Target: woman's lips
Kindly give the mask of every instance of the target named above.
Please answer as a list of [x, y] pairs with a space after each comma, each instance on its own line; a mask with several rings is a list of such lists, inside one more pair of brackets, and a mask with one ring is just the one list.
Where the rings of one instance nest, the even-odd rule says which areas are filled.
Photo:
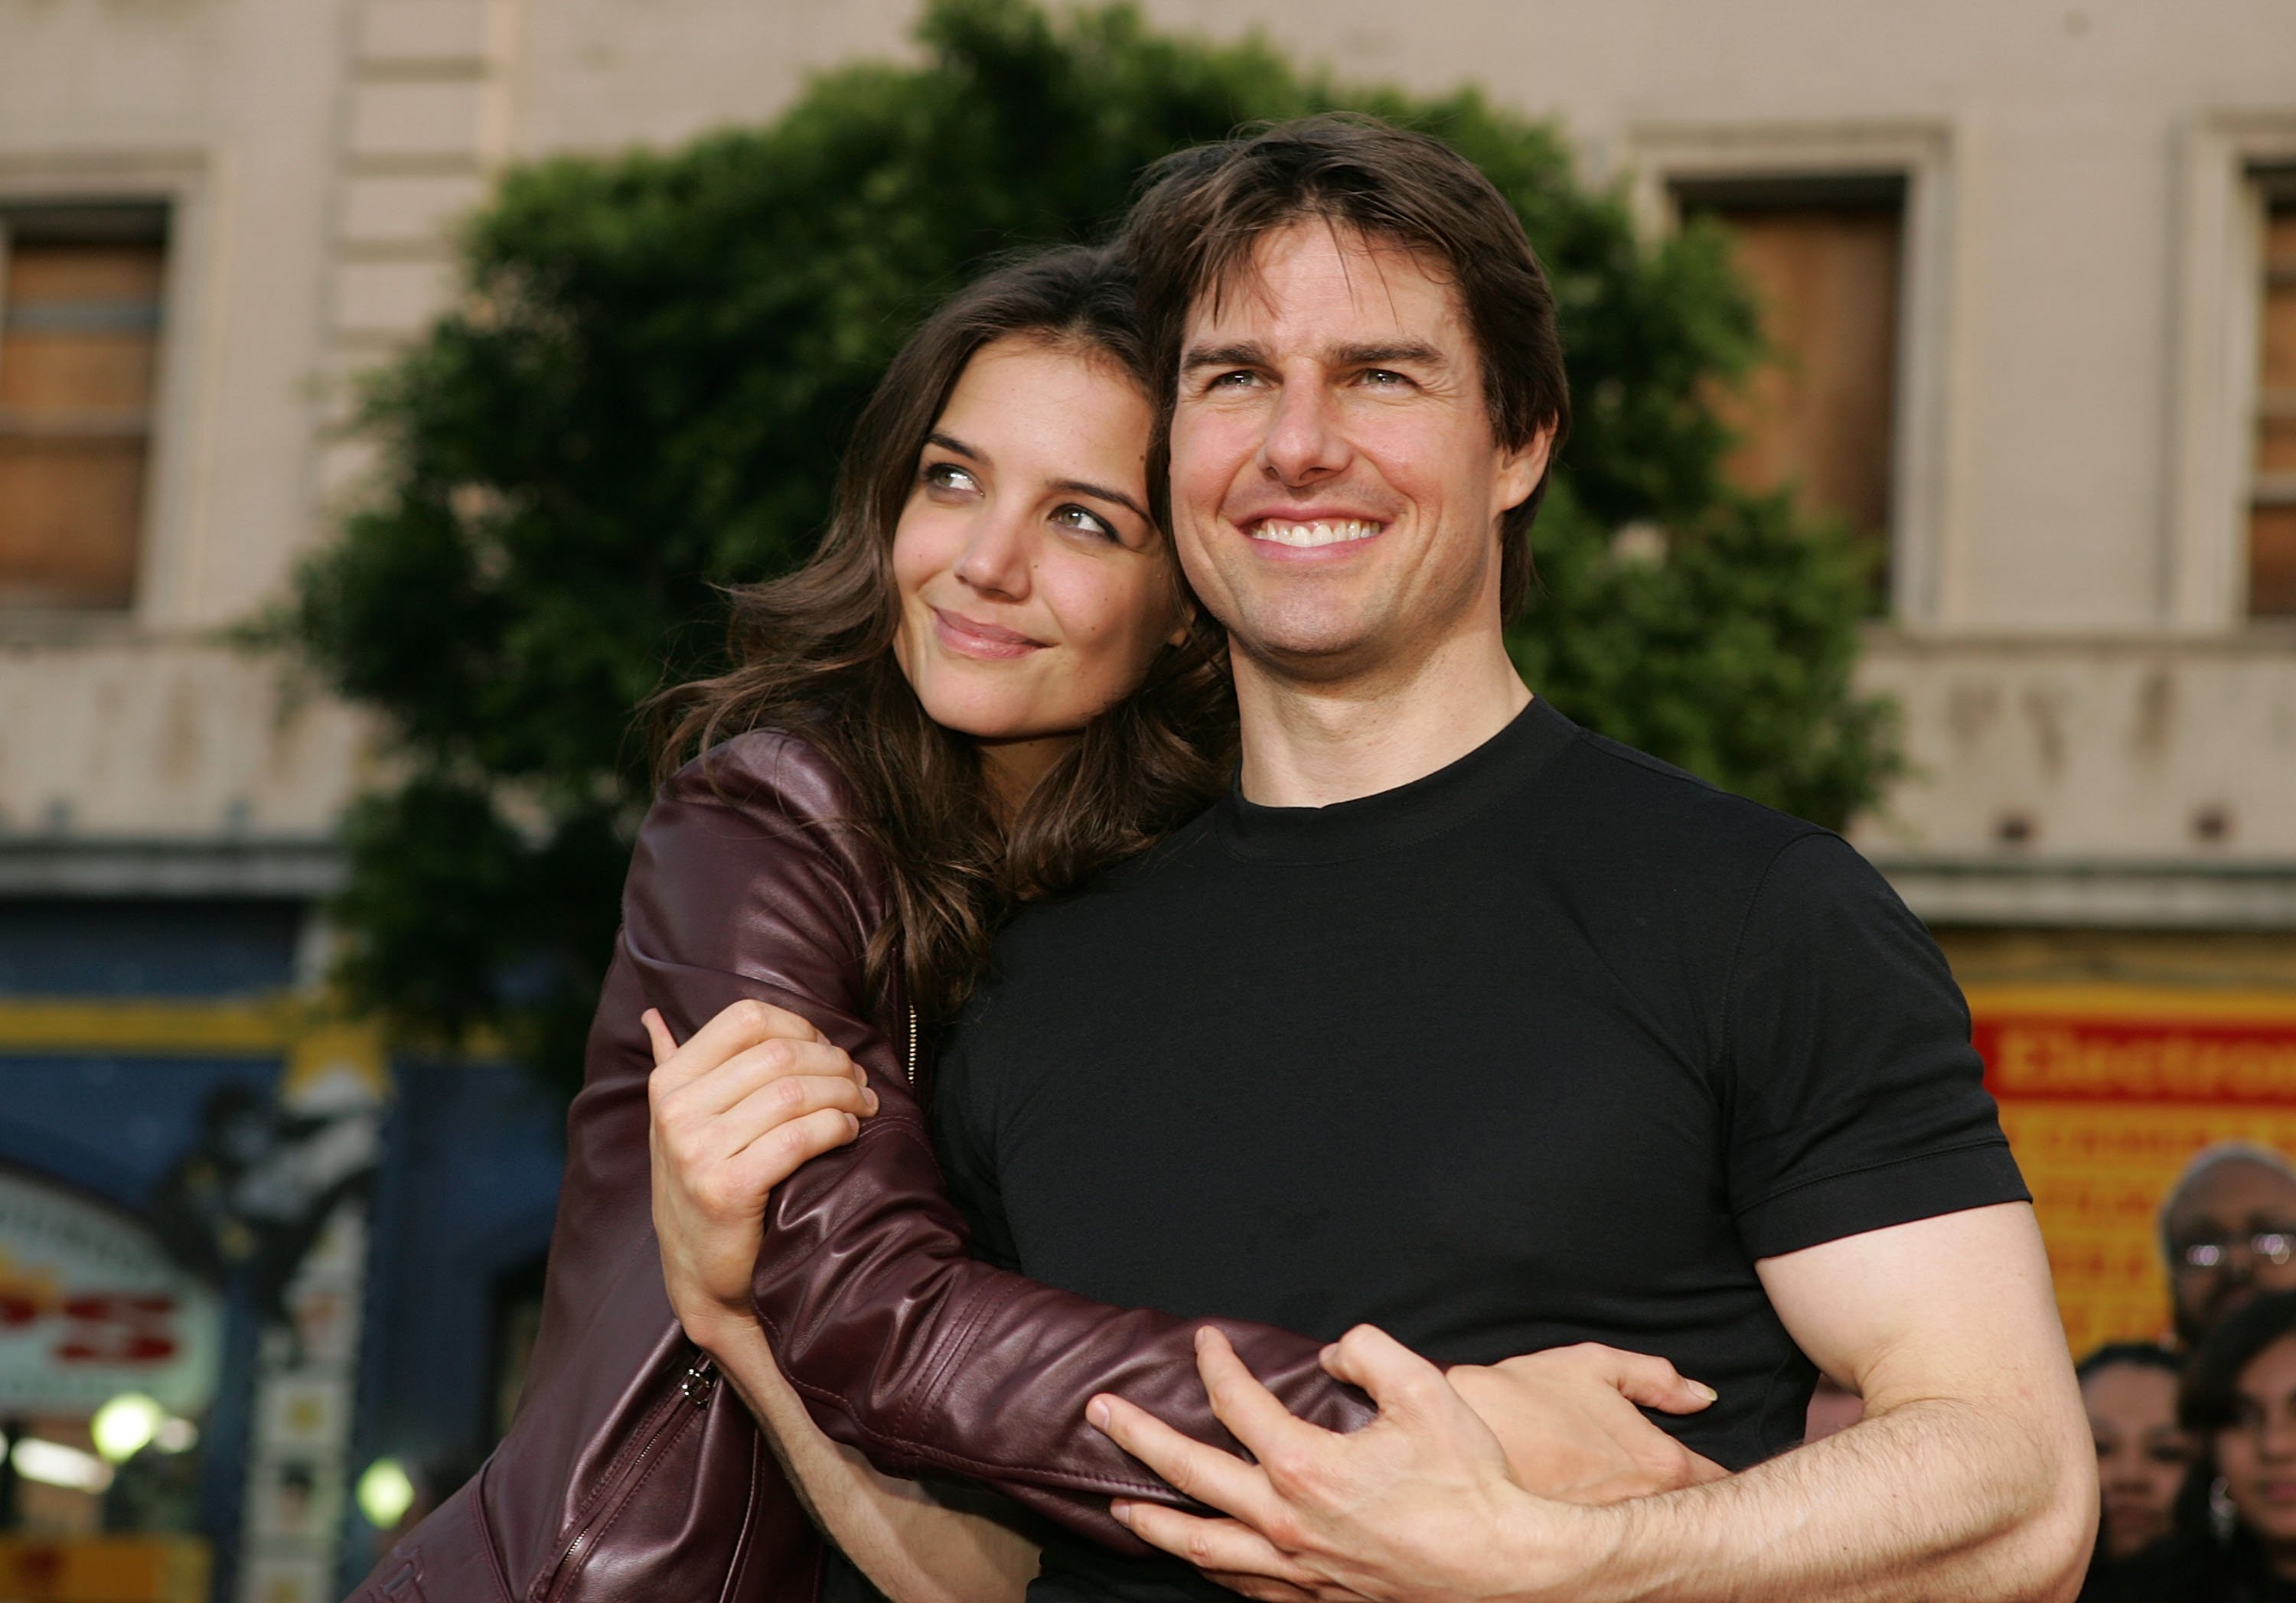
[[932, 608], [937, 639], [944, 648], [957, 654], [982, 660], [1012, 660], [1043, 648], [1044, 643], [1009, 629], [937, 608]]

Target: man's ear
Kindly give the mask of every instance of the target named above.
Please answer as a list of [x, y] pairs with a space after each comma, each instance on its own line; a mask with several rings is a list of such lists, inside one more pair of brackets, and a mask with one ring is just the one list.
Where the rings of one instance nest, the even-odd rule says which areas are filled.
[[1519, 446], [1499, 448], [1496, 503], [1502, 510], [1511, 510], [1528, 499], [1547, 469], [1554, 436], [1554, 427], [1551, 423], [1538, 430], [1529, 441]]

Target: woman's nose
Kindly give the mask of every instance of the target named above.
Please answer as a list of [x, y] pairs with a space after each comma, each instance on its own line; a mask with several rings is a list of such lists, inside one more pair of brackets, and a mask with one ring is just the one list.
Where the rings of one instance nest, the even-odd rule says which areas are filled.
[[1017, 519], [1000, 517], [992, 512], [980, 519], [953, 570], [955, 577], [972, 590], [1008, 599], [1018, 599], [1028, 593], [1030, 564], [1028, 536]]

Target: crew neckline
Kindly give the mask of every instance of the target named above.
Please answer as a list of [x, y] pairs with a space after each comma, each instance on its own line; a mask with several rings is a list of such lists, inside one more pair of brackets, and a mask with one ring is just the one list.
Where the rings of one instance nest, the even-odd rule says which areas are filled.
[[1322, 806], [1276, 807], [1252, 803], [1242, 793], [1240, 774], [1215, 811], [1218, 832], [1230, 855], [1253, 861], [1297, 863], [1337, 863], [1380, 855], [1446, 831], [1517, 789], [1578, 736], [1578, 727], [1537, 696], [1487, 741], [1431, 773], [1387, 790]]

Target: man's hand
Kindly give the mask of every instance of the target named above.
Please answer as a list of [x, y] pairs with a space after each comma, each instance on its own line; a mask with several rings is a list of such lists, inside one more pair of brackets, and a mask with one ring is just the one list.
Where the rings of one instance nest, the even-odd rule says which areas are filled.
[[1540, 1496], [1584, 1504], [1614, 1502], [1725, 1477], [1727, 1470], [1686, 1448], [1643, 1416], [1644, 1406], [1676, 1415], [1698, 1412], [1716, 1400], [1712, 1389], [1684, 1377], [1666, 1360], [1590, 1342], [1510, 1358], [1495, 1366], [1456, 1365], [1444, 1377], [1499, 1440], [1516, 1483]]
[[745, 1002], [728, 1006], [679, 1048], [657, 1011], [643, 1015], [658, 1065], [649, 1081], [652, 1211], [670, 1302], [690, 1337], [708, 1348], [707, 1330], [724, 1320], [750, 1323], [750, 1288], [762, 1238], [762, 1215], [772, 1188], [812, 1157], [854, 1139], [860, 1117], [874, 1114], [877, 1101], [859, 1067], [801, 1018], [761, 1002]]
[[1199, 1367], [1218, 1417], [1259, 1461], [1253, 1464], [1178, 1434], [1139, 1408], [1104, 1394], [1087, 1405], [1091, 1421], [1181, 1492], [1234, 1517], [1209, 1520], [1145, 1502], [1117, 1501], [1112, 1509], [1128, 1529], [1247, 1597], [1291, 1603], [1366, 1599], [1398, 1603], [1537, 1594], [1541, 1574], [1554, 1574], [1557, 1521], [1568, 1523], [1576, 1511], [1533, 1496], [1513, 1482], [1498, 1441], [1434, 1366], [1373, 1327], [1358, 1326], [1325, 1354], [1325, 1369], [1368, 1393], [1380, 1408], [1378, 1419], [1349, 1435], [1327, 1432], [1297, 1419], [1248, 1371], [1219, 1333], [1207, 1329], [1198, 1338]]

